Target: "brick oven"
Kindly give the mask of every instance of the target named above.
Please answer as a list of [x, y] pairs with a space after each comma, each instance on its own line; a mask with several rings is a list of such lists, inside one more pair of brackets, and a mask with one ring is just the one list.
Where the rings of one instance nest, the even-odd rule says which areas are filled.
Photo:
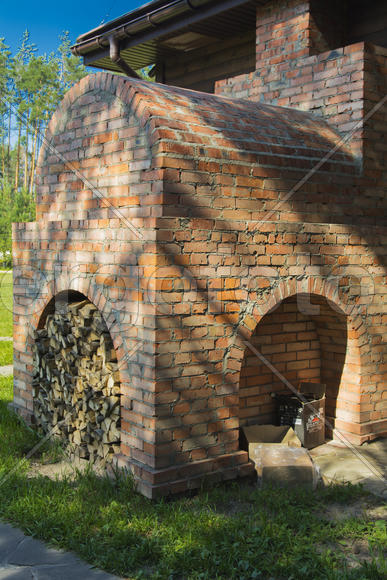
[[[37, 222], [14, 225], [14, 273], [15, 407], [27, 420], [40, 423], [49, 406], [49, 424], [64, 391], [69, 395], [59, 408], [72, 412], [81, 434], [71, 441], [133, 472], [140, 492], [153, 498], [198, 487], [203, 481], [213, 482], [249, 474], [253, 468], [239, 444], [240, 426], [274, 421], [273, 392], [287, 392], [281, 377], [298, 387], [300, 380], [327, 384], [327, 437], [340, 437], [357, 445], [386, 433], [386, 225], [386, 149], [382, 138], [387, 122], [385, 103], [387, 50], [363, 42], [332, 50], [312, 17], [309, 1], [274, 1], [253, 8], [257, 16], [256, 70], [212, 83], [216, 95], [102, 72], [89, 75], [69, 91], [50, 122], [38, 164]], [[75, 395], [81, 383], [94, 410], [93, 418], [80, 416], [84, 400]], [[114, 404], [114, 436], [108, 436], [112, 408]], [[183, 57], [193, 59], [204, 50], [202, 46]], [[39, 380], [44, 375], [44, 393], [39, 391]]]

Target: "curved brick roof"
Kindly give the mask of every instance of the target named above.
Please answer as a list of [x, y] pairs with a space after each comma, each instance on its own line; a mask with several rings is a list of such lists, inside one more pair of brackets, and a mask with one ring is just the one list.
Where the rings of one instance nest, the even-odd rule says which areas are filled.
[[[324, 121], [305, 112], [234, 99], [98, 72], [85, 78], [68, 92], [50, 122], [38, 164], [38, 219], [89, 219], [97, 215], [103, 204], [95, 198], [108, 199], [110, 204], [126, 210], [128, 216], [190, 215], [194, 212], [207, 217], [261, 219], [261, 212], [273, 209], [276, 200], [282, 203], [292, 198], [287, 206], [302, 220], [310, 216], [320, 222], [325, 211], [340, 215], [354, 213], [350, 179], [356, 171], [354, 159], [342, 142], [339, 134]], [[343, 185], [337, 196], [337, 183]]]
[[157, 154], [171, 154], [199, 158], [203, 157], [294, 168], [311, 168], [328, 153], [329, 157], [322, 170], [353, 172], [353, 157], [342, 142], [339, 134], [324, 121], [306, 112], [237, 99], [231, 99], [210, 94], [102, 73], [98, 73], [85, 78], [68, 92], [50, 123], [50, 131], [62, 116], [65, 109], [79, 97], [91, 91], [106, 91], [114, 94], [128, 104], [143, 126], [147, 125], [151, 144], [165, 142], [157, 148]]

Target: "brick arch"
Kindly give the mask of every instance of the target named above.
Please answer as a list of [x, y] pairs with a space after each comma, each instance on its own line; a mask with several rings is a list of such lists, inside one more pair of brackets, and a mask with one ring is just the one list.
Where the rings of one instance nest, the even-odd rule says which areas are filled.
[[[58, 314], [65, 324], [65, 332], [59, 324], [59, 339], [54, 332], [55, 343], [66, 341], [69, 327], [73, 339], [65, 346], [75, 345], [75, 351], [69, 355], [67, 347], [56, 359], [56, 345], [52, 349], [51, 338], [48, 346], [44, 337], [38, 350], [43, 346], [45, 353], [54, 356], [54, 366], [60, 376], [55, 382], [55, 377], [45, 372], [45, 365], [38, 361], [39, 375], [36, 374], [36, 360], [33, 354], [33, 386], [37, 377], [43, 377], [33, 389], [32, 411], [35, 417], [35, 425], [42, 434], [49, 433], [59, 419], [59, 424], [74, 412], [78, 421], [82, 417], [81, 412], [86, 398], [79, 399], [78, 379], [82, 380], [83, 390], [91, 388], [86, 400], [90, 397], [96, 404], [101, 397], [104, 405], [110, 406], [112, 396], [121, 395], [114, 403], [115, 409], [114, 425], [118, 431], [114, 441], [115, 447], [109, 446], [110, 460], [116, 460], [120, 455], [121, 436], [122, 392], [119, 349], [114, 339], [118, 335], [111, 332], [116, 324], [111, 320], [110, 313], [97, 307], [101, 301], [101, 295], [92, 288], [90, 284], [84, 283], [76, 284], [77, 290], [72, 289], [71, 284], [61, 277], [60, 283], [55, 285], [54, 291], [40, 299], [39, 308], [35, 308], [29, 328], [27, 340], [31, 345], [36, 339], [38, 346], [41, 339], [38, 332], [44, 328], [50, 338], [50, 324], [46, 323], [51, 314], [54, 324]], [[72, 438], [68, 430], [60, 430], [58, 435], [70, 444], [76, 444], [79, 449], [84, 448], [80, 456], [92, 461], [99, 461], [102, 444], [107, 442], [96, 434], [93, 439], [81, 436], [79, 442]], [[97, 328], [87, 323], [82, 327], [87, 331], [93, 331], [94, 337], [88, 334], [88, 338], [79, 333], [78, 309], [75, 318], [67, 306], [78, 302], [82, 303], [81, 314], [85, 304], [96, 307], [87, 313], [97, 324]], [[96, 428], [106, 429], [97, 418], [83, 415], [83, 420], [88, 423], [89, 435]], [[67, 385], [72, 385], [77, 400], [63, 395], [63, 377]], [[49, 397], [55, 393], [57, 388], [62, 391], [60, 408], [57, 410], [57, 401]], [[87, 449], [86, 444], [98, 441], [98, 454]], [[99, 405], [99, 412], [106, 420], [110, 415], [110, 411]], [[58, 411], [57, 419], [47, 419], [46, 413], [54, 412]], [[84, 353], [85, 341], [94, 348]], [[97, 377], [97, 381], [91, 383], [88, 371]], [[102, 356], [108, 364], [104, 368], [101, 362]], [[49, 401], [45, 403], [41, 396], [42, 391], [44, 399], [48, 396]], [[104, 356], [99, 352], [103, 344]], [[113, 386], [103, 380], [113, 381]], [[62, 366], [65, 361], [67, 366]], [[95, 411], [96, 407], [90, 406]]]
[[[246, 308], [235, 333], [235, 340], [233, 347], [240, 350], [245, 341], [249, 340], [254, 332], [257, 326], [264, 316], [274, 309], [285, 299], [295, 296], [299, 293], [307, 293], [319, 296], [326, 299], [330, 306], [335, 310], [350, 318], [350, 324], [354, 337], [358, 340], [366, 332], [366, 328], [360, 315], [353, 315], [354, 306], [343, 303], [338, 295], [337, 289], [327, 281], [319, 277], [307, 279], [308, 286], [307, 289], [301, 290], [297, 286], [297, 280], [280, 280], [275, 288], [270, 288], [262, 295], [262, 299], [251, 304], [251, 308]], [[235, 367], [235, 363], [229, 364], [228, 360], [241, 360], [236, 351], [230, 351], [226, 362], [224, 368], [227, 372]]]
[[[310, 353], [299, 353], [301, 368], [304, 364], [302, 358], [314, 357], [319, 360], [308, 361], [305, 365], [316, 363], [312, 369], [289, 372], [287, 364], [277, 362], [279, 371], [297, 388], [300, 380], [326, 382], [328, 386], [327, 395], [327, 414], [335, 428], [345, 433], [346, 437], [357, 443], [361, 442], [360, 424], [363, 403], [361, 393], [364, 371], [367, 355], [361, 348], [366, 330], [361, 317], [353, 313], [353, 307], [342, 303], [331, 284], [319, 278], [309, 280], [309, 292], [297, 291], [295, 284], [283, 281], [269, 294], [267, 299], [251, 305], [249, 312], [245, 314], [234, 336], [234, 341], [224, 365], [227, 382], [236, 386], [240, 404], [251, 404], [251, 408], [240, 412], [240, 425], [257, 422], [258, 407], [265, 409], [259, 422], [273, 422], [273, 405], [268, 394], [263, 394], [261, 400], [253, 388], [248, 389], [247, 385], [253, 385], [255, 379], [247, 379], [248, 374], [262, 374], [257, 380], [257, 384], [272, 383], [277, 386], [271, 390], [286, 392], [287, 388], [267, 368], [251, 351], [247, 343], [252, 344], [256, 348], [255, 341], [265, 340], [265, 336], [260, 337], [259, 333], [276, 333], [276, 325], [284, 314], [284, 304], [290, 309], [297, 299], [303, 300], [310, 295], [312, 304], [317, 302], [320, 309], [319, 315], [311, 315], [309, 326]], [[289, 354], [273, 354], [282, 350], [277, 343], [270, 347], [262, 346], [262, 354], [272, 352], [272, 358], [269, 353], [266, 358], [276, 367], [276, 361], [289, 360]], [[290, 329], [283, 333], [288, 332], [295, 344], [284, 346], [285, 350], [297, 348], [297, 341]], [[250, 371], [246, 370], [244, 364], [250, 356]], [[294, 365], [295, 370], [298, 363], [289, 362], [289, 366]], [[246, 397], [250, 396], [252, 403], [247, 403]], [[321, 373], [317, 371], [317, 366], [322, 368]], [[267, 336], [269, 343], [272, 337]], [[254, 361], [257, 369], [253, 369]]]
[[[316, 195], [325, 202], [334, 174], [340, 172], [340, 184], [353, 177], [353, 159], [343, 151], [331, 146], [338, 143], [337, 134], [323, 122], [304, 113], [238, 100], [232, 100], [101, 73], [84, 80], [67, 95], [50, 126], [55, 134], [55, 121], [71, 107], [79, 108], [73, 117], [87, 135], [94, 136], [89, 114], [101, 105], [101, 124], [114, 120], [102, 107], [118, 98], [132, 106], [120, 110], [113, 122], [125, 127], [121, 145], [127, 148], [128, 124], [133, 116], [153, 148], [144, 152], [144, 161], [149, 163], [130, 189], [137, 189], [142, 206], [136, 215], [131, 201], [122, 202], [127, 220], [136, 217], [135, 225], [150, 237], [138, 239], [110, 214], [110, 208], [81, 205], [90, 193], [71, 176], [68, 180], [54, 158], [47, 157], [47, 167], [41, 161], [43, 193], [54, 204], [57, 197], [65, 198], [63, 212], [50, 211], [34, 224], [19, 224], [15, 230], [15, 260], [23, 260], [52, 275], [56, 264], [66, 271], [76, 263], [84, 273], [92, 273], [101, 262], [114, 272], [110, 297], [114, 309], [114, 293], [119, 294], [119, 267], [123, 267], [135, 290], [129, 292], [125, 319], [120, 320], [121, 337], [134, 330], [130, 316], [139, 302], [138, 343], [143, 347], [135, 362], [125, 365], [127, 388], [125, 393], [123, 463], [137, 473], [148, 494], [158, 493], [166, 480], [162, 471], [205, 458], [214, 470], [220, 465], [217, 458], [225, 455], [225, 465], [232, 466], [240, 457], [237, 449], [238, 421], [232, 409], [233, 397], [227, 397], [234, 385], [222, 384], [222, 366], [224, 359], [230, 378], [238, 380], [239, 357], [245, 345], [239, 345], [236, 337], [228, 358], [222, 355], [240, 315], [231, 303], [227, 316], [208, 313], [202, 299], [206, 300], [206, 287], [189, 307], [193, 317], [176, 302], [161, 316], [156, 304], [144, 304], [144, 284], [136, 286], [136, 280], [154, 276], [155, 266], [181, 264], [204, 279], [221, 276], [221, 264], [233, 264], [234, 253], [242, 265], [256, 263], [256, 255], [274, 250], [293, 257], [300, 249], [308, 249], [313, 237], [306, 228], [308, 221], [316, 221]], [[294, 209], [305, 201], [305, 213], [296, 229], [285, 224], [296, 217], [287, 215], [287, 198], [282, 195], [293, 188], [295, 180], [304, 176], [324, 154], [335, 151], [323, 172], [314, 173], [312, 182], [292, 200]], [[15, 355], [15, 404], [22, 410], [30, 394], [31, 365], [21, 337]], [[92, 137], [82, 150], [67, 133], [47, 135], [72, 158], [97, 160], [97, 173], [104, 162]], [[252, 228], [282, 199], [285, 212], [277, 212], [272, 220], [285, 226], [280, 231], [302, 232], [296, 246], [268, 228], [260, 239], [258, 250]], [[178, 342], [188, 337], [202, 337], [207, 330], [209, 338], [199, 350], [208, 352], [208, 357], [180, 355]], [[15, 286], [16, 305], [15, 334], [22, 336], [26, 297], [29, 289], [20, 284]], [[285, 266], [277, 269], [284, 280], [273, 290], [274, 306], [298, 288], [285, 278], [291, 274], [284, 257]], [[261, 303], [250, 303], [239, 327], [241, 332], [255, 326], [266, 312]], [[177, 440], [165, 441], [158, 438], [171, 417], [178, 424], [190, 424], [189, 433], [180, 430]], [[330, 226], [324, 214], [317, 214], [323, 235], [342, 231], [342, 227]], [[196, 430], [198, 419], [216, 429], [210, 438], [198, 436], [203, 426]], [[337, 247], [331, 246], [326, 264], [339, 263]], [[180, 469], [166, 477], [186, 480], [188, 472]], [[347, 216], [358, 208], [349, 195], [351, 207], [341, 206]], [[105, 193], [110, 199], [130, 193], [117, 194], [108, 184]], [[184, 332], [162, 333], [166, 327], [182, 326]], [[158, 356], [160, 340], [167, 340], [163, 347], [168, 356]], [[317, 280], [313, 293], [319, 294], [323, 283]], [[195, 244], [190, 238], [190, 231], [199, 232]], [[239, 270], [231, 269], [231, 277], [239, 279]], [[203, 400], [196, 402], [198, 385]], [[338, 302], [332, 288], [332, 304]], [[62, 286], [52, 287], [52, 296]], [[369, 258], [373, 250], [367, 250], [364, 257]], [[131, 171], [128, 155], [126, 172]], [[71, 288], [68, 277], [64, 289]], [[176, 300], [176, 294], [171, 294], [171, 302]], [[353, 331], [357, 337], [360, 326]]]
[[27, 324], [26, 325], [25, 344], [27, 353], [32, 357], [32, 347], [34, 339], [34, 333], [39, 327], [43, 318], [49, 307], [50, 303], [54, 301], [57, 296], [66, 293], [75, 292], [83, 296], [98, 308], [104, 320], [116, 351], [121, 384], [126, 384], [127, 378], [121, 374], [121, 367], [126, 368], [122, 364], [128, 354], [127, 349], [125, 348], [119, 324], [114, 318], [111, 306], [103, 294], [96, 285], [91, 283], [90, 279], [82, 278], [78, 278], [71, 283], [65, 276], [60, 276], [54, 281], [48, 281], [40, 291], [40, 296], [34, 301], [30, 305], [25, 315]]

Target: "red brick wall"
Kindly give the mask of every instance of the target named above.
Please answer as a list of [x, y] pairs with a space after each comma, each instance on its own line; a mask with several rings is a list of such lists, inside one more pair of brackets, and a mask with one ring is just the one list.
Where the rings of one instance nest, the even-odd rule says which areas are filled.
[[[367, 93], [367, 86], [372, 86], [376, 61], [386, 55], [386, 50], [359, 43], [342, 48], [338, 43], [343, 37], [344, 33], [340, 31], [340, 25], [331, 39], [333, 27], [326, 24], [327, 16], [321, 13], [321, 2], [318, 10], [313, 2], [298, 0], [277, 0], [257, 9], [257, 50], [256, 71], [249, 74], [217, 81], [214, 93], [310, 111], [323, 117], [344, 134], [356, 128], [369, 109], [368, 103], [374, 101], [373, 96]], [[364, 142], [361, 124], [349, 142], [353, 152], [361, 158], [366, 156], [363, 150]], [[336, 9], [329, 13], [336, 16], [332, 19], [337, 24], [341, 19]]]
[[364, 65], [364, 97], [365, 101], [364, 114], [368, 117], [364, 129], [364, 142], [369, 145], [364, 149], [364, 173], [365, 177], [378, 183], [378, 187], [374, 194], [380, 199], [385, 198], [385, 187], [387, 175], [386, 169], [387, 165], [387, 147], [385, 142], [385, 138], [387, 126], [387, 107], [386, 103], [387, 85], [387, 49], [372, 45], [368, 45]]
[[[47, 141], [41, 150], [38, 169], [37, 222], [14, 225], [14, 251], [15, 317], [14, 328], [15, 350], [15, 404], [27, 418], [33, 412], [31, 389], [33, 333], [47, 304], [60, 292], [72, 289], [81, 292], [99, 308], [104, 316], [116, 350], [120, 368], [123, 401], [122, 416], [125, 427], [125, 408], [141, 405], [142, 421], [133, 434], [122, 430], [122, 449], [132, 447], [135, 440], [143, 447], [145, 438], [154, 442], [155, 434], [153, 406], [146, 394], [153, 390], [154, 370], [154, 312], [143, 300], [144, 289], [139, 282], [142, 276], [141, 253], [154, 251], [154, 217], [160, 213], [161, 189], [157, 175], [151, 169], [151, 141], [136, 115], [138, 103], [133, 92], [128, 95], [129, 85], [110, 75], [93, 75], [83, 80], [69, 92], [51, 121], [46, 136]], [[141, 404], [129, 399], [134, 384], [141, 395]], [[132, 355], [132, 350], [140, 344], [141, 350]], [[141, 227], [141, 238], [135, 234]]]
[[257, 8], [256, 47], [256, 69], [261, 70], [264, 66], [277, 65], [310, 54], [313, 43], [313, 29], [310, 14], [310, 4], [308, 0], [278, 0]]
[[[364, 70], [367, 48], [361, 43], [320, 54], [287, 61], [281, 65], [266, 63], [256, 72], [217, 82], [215, 88], [215, 94], [247, 99], [258, 102], [264, 102], [283, 107], [290, 107], [311, 112], [326, 119], [344, 134], [355, 129], [364, 115], [364, 99], [363, 86]], [[362, 131], [358, 129], [349, 142], [354, 153], [360, 156], [363, 152]]]
[[[310, 326], [315, 325], [319, 336], [322, 379], [328, 386], [328, 414], [335, 419], [334, 424], [350, 441], [359, 442], [386, 429], [385, 420], [379, 401], [386, 389], [382, 358], [386, 348], [371, 336], [382, 332], [382, 326], [373, 326], [372, 312], [380, 300], [385, 300], [385, 288], [375, 286], [375, 296], [367, 295], [373, 292], [372, 281], [367, 268], [355, 266], [360, 263], [375, 262], [378, 241], [373, 248], [365, 236], [360, 240], [355, 227], [334, 225], [265, 223], [254, 236], [248, 236], [251, 223], [236, 219], [220, 220], [186, 219], [182, 225], [180, 219], [161, 219], [158, 240], [168, 239], [169, 257], [182, 262], [197, 285], [195, 292], [189, 292], [189, 284], [175, 299], [177, 304], [158, 317], [158, 338], [174, 374], [168, 385], [178, 400], [189, 397], [193, 382], [200, 391], [191, 394], [207, 401], [202, 419], [205, 425], [209, 408], [219, 410], [224, 420], [239, 417], [239, 375], [246, 349], [243, 337], [249, 338], [255, 329], [260, 337], [262, 316], [285, 298], [308, 290], [314, 294], [331, 298], [336, 309], [330, 317], [330, 310], [309, 316]], [[356, 293], [355, 284], [360, 275], [363, 286], [362, 307], [354, 305], [349, 297], [351, 292]], [[159, 270], [159, 276], [171, 283], [181, 279], [181, 268]], [[169, 303], [169, 289], [161, 291], [162, 304]], [[198, 242], [194, 247], [189, 241], [192, 235], [207, 242]], [[333, 286], [327, 281], [335, 270], [339, 279], [332, 279]], [[196, 413], [191, 420], [201, 423]], [[261, 253], [256, 256], [258, 238]], [[280, 244], [282, 254], [275, 253]], [[347, 265], [341, 267], [335, 266], [340, 262]], [[209, 298], [212, 304], [209, 310], [207, 303]], [[185, 412], [193, 413], [191, 406]], [[339, 290], [334, 291], [335, 281]], [[280, 233], [287, 227], [288, 233]], [[182, 358], [174, 353], [185, 354]], [[276, 310], [271, 317], [275, 320]], [[344, 247], [339, 249], [338, 242]]]
[[[84, 85], [80, 84], [71, 94], [66, 96], [60, 109], [50, 123], [47, 136], [51, 146], [44, 146], [41, 150], [38, 169], [37, 220], [57, 221], [63, 220], [105, 219], [111, 215], [111, 205], [118, 210], [125, 208], [125, 217], [149, 217], [158, 215], [161, 197], [154, 194], [149, 184], [148, 170], [151, 164], [149, 141], [129, 105], [103, 85], [93, 91], [94, 74]], [[117, 212], [115, 217], [120, 217], [121, 213]], [[113, 78], [106, 75], [107, 81]]]
[[[58, 292], [72, 288], [81, 292], [99, 307], [105, 318], [121, 363], [122, 405], [122, 455], [116, 459], [135, 473], [141, 491], [152, 496], [196, 487], [204, 475], [210, 482], [248, 472], [247, 454], [239, 449], [239, 382], [246, 344], [270, 309], [290, 297], [308, 292], [328, 298], [336, 309], [334, 317], [311, 315], [319, 337], [321, 366], [329, 380], [335, 426], [355, 443], [371, 438], [387, 429], [382, 405], [385, 394], [385, 322], [381, 314], [386, 300], [384, 264], [386, 237], [373, 208], [360, 205], [365, 193], [354, 179], [355, 163], [347, 150], [340, 146], [325, 166], [312, 172], [309, 182], [299, 182], [339, 140], [338, 134], [323, 122], [303, 112], [219, 97], [101, 74], [88, 77], [70, 91], [50, 126], [57, 148], [86, 170], [106, 167], [106, 173], [88, 176], [119, 206], [119, 214], [98, 197], [98, 204], [89, 194], [90, 186], [51, 157], [46, 146], [40, 158], [38, 223], [15, 225], [15, 402], [19, 409], [31, 413], [31, 341], [45, 304]], [[72, 131], [87, 130], [87, 119], [96, 112], [91, 134], [75, 140]], [[342, 329], [335, 327], [338, 317], [344, 317], [348, 340], [344, 345]], [[344, 354], [345, 364], [339, 385], [336, 378]], [[92, 110], [98, 102], [106, 104], [99, 112]], [[81, 127], [68, 126], [79, 118]]]
[[317, 0], [274, 0], [257, 7], [256, 48], [256, 66], [257, 70], [270, 65], [287, 65], [293, 60], [308, 55], [321, 53], [344, 45], [345, 31], [346, 9], [345, 2], [338, 3], [331, 0], [327, 0], [323, 3]]
[[311, 44], [311, 50], [316, 54], [344, 46], [349, 43], [346, 41], [348, 34], [348, 14], [350, 9], [347, 0], [342, 0], [338, 2], [335, 0], [326, 0], [322, 2], [319, 0], [310, 0], [310, 24], [312, 41]]

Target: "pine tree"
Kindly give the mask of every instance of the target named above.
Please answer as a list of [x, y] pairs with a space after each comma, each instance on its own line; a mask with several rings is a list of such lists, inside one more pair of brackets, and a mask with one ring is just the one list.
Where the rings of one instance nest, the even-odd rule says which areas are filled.
[[[12, 89], [14, 104], [16, 110], [17, 122], [17, 149], [14, 187], [17, 191], [20, 183], [21, 167], [21, 157], [23, 130], [26, 134], [25, 142], [28, 141], [28, 96], [25, 95], [26, 73], [29, 61], [37, 49], [36, 45], [30, 42], [30, 35], [27, 29], [23, 34], [20, 47], [12, 60], [11, 70], [12, 74]], [[27, 120], [23, 117], [27, 112]]]
[[71, 43], [68, 31], [64, 31], [59, 38], [60, 42], [57, 53], [59, 72], [59, 76], [61, 87], [61, 97], [76, 83], [80, 81], [87, 73], [85, 68], [81, 62], [81, 59], [75, 56], [71, 52]]
[[5, 45], [4, 38], [0, 38], [0, 130], [1, 152], [0, 178], [4, 177], [7, 171], [9, 160], [8, 161], [9, 153], [9, 148], [6, 147], [6, 140], [8, 135], [9, 121], [8, 117], [10, 113], [8, 105], [9, 97], [9, 80], [10, 74], [9, 65], [10, 67], [9, 59], [11, 54], [8, 46]]
[[9, 267], [11, 244], [11, 225], [13, 221], [30, 221], [35, 219], [34, 184], [34, 176], [38, 152], [47, 123], [67, 90], [87, 73], [79, 58], [72, 56], [70, 49], [71, 43], [67, 32], [62, 34], [57, 51], [49, 55], [38, 55], [36, 46], [31, 41], [27, 30], [23, 35], [20, 46], [12, 57], [4, 39], [0, 39], [0, 237], [0, 262]]

